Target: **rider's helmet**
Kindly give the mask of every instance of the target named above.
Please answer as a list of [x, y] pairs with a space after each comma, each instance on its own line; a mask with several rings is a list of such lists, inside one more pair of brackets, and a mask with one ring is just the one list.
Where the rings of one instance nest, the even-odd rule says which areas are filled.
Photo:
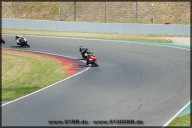
[[83, 49], [83, 46], [80, 46], [79, 49], [80, 53]]
[[16, 38], [17, 39], [21, 37], [20, 35], [16, 35], [15, 39]]

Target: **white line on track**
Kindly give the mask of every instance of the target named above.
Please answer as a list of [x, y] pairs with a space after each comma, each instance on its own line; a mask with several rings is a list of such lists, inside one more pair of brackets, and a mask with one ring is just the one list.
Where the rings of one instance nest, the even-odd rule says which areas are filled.
[[[108, 41], [119, 42], [124, 42], [128, 44], [136, 44], [147, 45], [151, 45], [165, 47], [177, 48], [177, 49], [192, 50], [189, 48], [184, 48], [173, 46], [160, 45], [156, 44], [145, 43], [139, 42], [134, 42], [134, 43], [126, 41], [116, 40], [99, 39], [83, 38], [66, 37], [62, 37], [46, 36], [40, 36], [32, 35], [28, 35], [26, 36], [35, 37], [42, 37], [55, 38], [59, 38], [74, 39], [89, 40], [98, 40], [108, 42]], [[190, 100], [186, 105], [177, 112], [168, 122], [163, 125], [164, 127], [168, 125], [172, 120], [176, 118], [176, 115], [177, 117], [180, 112], [181, 114], [181, 110], [182, 111], [190, 104]], [[8, 35], [15, 36], [15, 34], [2, 34], [4, 35]], [[63, 55], [53, 54], [52, 55], [62, 56]], [[43, 52], [39, 52], [40, 53], [44, 53], [48, 54], [50, 53]], [[9, 102], [2, 105], [2, 106], [7, 104], [11, 102]], [[37, 52], [39, 51], [31, 51], [33, 52]], [[85, 70], [85, 71], [89, 69], [90, 68], [86, 69]], [[31, 50], [27, 50], [25, 51], [29, 51]], [[68, 58], [72, 58], [74, 57], [70, 57]], [[65, 80], [64, 78], [63, 82]], [[67, 57], [69, 56], [64, 56]], [[77, 73], [76, 75], [78, 75]]]
[[[36, 93], [46, 89], [55, 85], [62, 82], [67, 80], [80, 74], [88, 70], [89, 69], [91, 68], [89, 67], [87, 68], [86, 69], [81, 71], [77, 73], [62, 80], [52, 84], [43, 88], [32, 93], [26, 95], [17, 99], [11, 101], [3, 104], [0, 106], [4, 106], [14, 102], [22, 99]], [[74, 59], [78, 59], [76, 58], [67, 56], [56, 54], [49, 53], [45, 52], [34, 51], [28, 50], [21, 50], [9, 48], [2, 48], [4, 49], [8, 49], [21, 51], [25, 51], [39, 53], [47, 54], [52, 55], [60, 56]]]

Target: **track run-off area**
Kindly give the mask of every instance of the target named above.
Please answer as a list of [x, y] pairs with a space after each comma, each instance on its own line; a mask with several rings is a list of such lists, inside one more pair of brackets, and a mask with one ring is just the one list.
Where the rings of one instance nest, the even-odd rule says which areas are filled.
[[[74, 77], [57, 83], [56, 84], [31, 95], [25, 97], [17, 101], [2, 105], [2, 126], [70, 126], [65, 124], [50, 124], [49, 121], [81, 120], [85, 120], [89, 122], [88, 124], [79, 124], [85, 126], [126, 126], [163, 126], [190, 101], [190, 49], [185, 48], [152, 45], [143, 44], [139, 42], [127, 41], [98, 40], [90, 39], [65, 38], [51, 37], [26, 36], [31, 47], [29, 48], [25, 48], [17, 47], [14, 39], [15, 35], [5, 35], [4, 38], [6, 42], [2, 47], [30, 51], [37, 51], [41, 52], [73, 57], [81, 60], [81, 56], [78, 50], [80, 45], [84, 46], [90, 49], [98, 58], [100, 66], [98, 67], [84, 68], [85, 72], [80, 73]], [[112, 124], [96, 124], [92, 121], [108, 121], [110, 120], [138, 120], [143, 121], [143, 124], [120, 124], [116, 123]], [[76, 124], [69, 124], [71, 125], [80, 126]]]

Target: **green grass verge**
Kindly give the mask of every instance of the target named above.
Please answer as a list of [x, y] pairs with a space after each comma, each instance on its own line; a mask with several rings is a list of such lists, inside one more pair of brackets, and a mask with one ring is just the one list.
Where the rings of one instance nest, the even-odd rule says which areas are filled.
[[181, 36], [159, 35], [147, 35], [125, 34], [115, 34], [97, 33], [92, 33], [74, 32], [69, 32], [57, 31], [53, 31], [35, 30], [30, 30], [12, 29], [2, 29], [2, 33], [5, 34], [12, 34], [29, 35], [33, 35], [50, 36], [67, 37], [81, 38], [85, 38], [102, 39], [119, 40], [139, 41], [157, 42], [169, 43], [173, 43], [173, 41], [172, 40], [161, 38], [164, 37], [190, 37], [188, 36]]
[[61, 66], [60, 62], [56, 60], [38, 55], [31, 54], [27, 54], [22, 52], [11, 52], [6, 50], [2, 50], [2, 100], [5, 101], [13, 100], [20, 97], [33, 92], [46, 86], [52, 84], [69, 76], [70, 75], [64, 72], [68, 67], [66, 66]]
[[170, 126], [190, 126], [190, 114], [180, 117], [175, 118], [169, 125]]

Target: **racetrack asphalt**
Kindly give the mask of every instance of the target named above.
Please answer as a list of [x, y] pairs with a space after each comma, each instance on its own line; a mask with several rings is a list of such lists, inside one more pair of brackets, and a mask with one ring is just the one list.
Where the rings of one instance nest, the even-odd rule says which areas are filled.
[[[81, 59], [78, 49], [80, 45], [88, 47], [98, 58], [100, 67], [92, 67], [87, 71], [67, 80], [57, 84], [40, 92], [34, 94], [12, 103], [2, 106], [2, 126], [53, 126], [48, 123], [49, 120], [56, 120], [75, 119], [91, 121], [90, 126], [106, 126], [104, 125], [94, 125], [93, 120], [126, 119], [141, 120], [145, 123], [141, 125], [133, 124], [126, 124], [125, 126], [162, 126], [169, 120], [184, 106], [190, 101], [190, 50], [150, 45], [119, 42], [96, 40], [62, 38], [42, 37], [38, 37], [26, 36], [31, 47], [29, 48], [23, 48], [17, 47], [13, 36], [4, 36], [6, 43], [1, 46], [5, 48], [10, 48], [45, 52], [69, 56]], [[122, 124], [108, 124], [108, 126], [123, 126]], [[62, 124], [60, 125], [52, 125], [55, 126], [67, 126]]]

